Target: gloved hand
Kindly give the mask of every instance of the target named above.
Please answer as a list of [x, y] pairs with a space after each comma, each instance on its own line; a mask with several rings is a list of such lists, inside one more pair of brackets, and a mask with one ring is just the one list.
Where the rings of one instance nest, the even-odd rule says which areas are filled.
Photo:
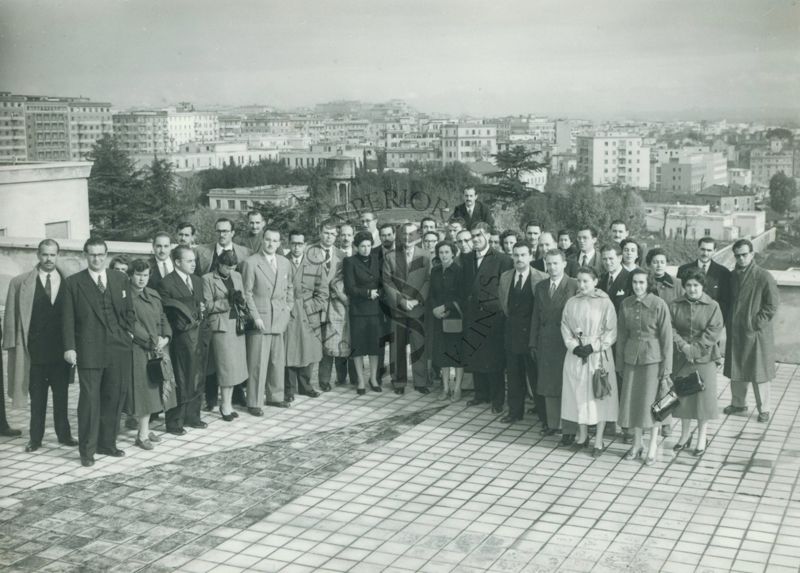
[[586, 345], [582, 345], [577, 347], [573, 350], [573, 354], [581, 358], [586, 358], [593, 353], [592, 345], [588, 344]]

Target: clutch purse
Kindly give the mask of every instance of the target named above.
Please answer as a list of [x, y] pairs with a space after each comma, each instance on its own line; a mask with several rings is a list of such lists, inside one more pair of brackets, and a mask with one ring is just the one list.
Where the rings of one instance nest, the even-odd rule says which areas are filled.
[[657, 398], [651, 406], [651, 413], [654, 419], [660, 422], [667, 418], [675, 408], [679, 405], [680, 401], [678, 396], [673, 389], [669, 391]]
[[687, 376], [675, 378], [673, 381], [673, 387], [676, 394], [680, 397], [686, 397], [703, 391], [705, 387], [697, 372], [693, 372]]
[[444, 333], [461, 333], [463, 330], [463, 323], [461, 318], [443, 318], [442, 321], [442, 328]]
[[592, 386], [594, 398], [598, 400], [602, 399], [611, 394], [611, 388], [608, 380], [609, 376], [604, 364], [604, 352], [601, 350], [600, 359], [600, 363], [597, 369], [594, 371], [592, 379]]

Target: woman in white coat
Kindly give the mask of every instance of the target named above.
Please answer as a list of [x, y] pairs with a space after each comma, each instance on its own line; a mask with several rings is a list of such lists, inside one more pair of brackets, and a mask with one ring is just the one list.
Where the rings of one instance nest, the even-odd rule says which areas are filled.
[[[618, 416], [618, 402], [613, 353], [611, 349], [616, 339], [617, 321], [614, 306], [606, 293], [597, 288], [598, 277], [592, 268], [582, 267], [577, 271], [578, 293], [566, 302], [562, 318], [561, 330], [567, 352], [563, 368], [563, 383], [561, 419], [578, 423], [578, 432], [575, 443], [577, 448], [589, 446], [588, 426], [596, 424], [597, 428], [592, 456], [599, 457], [604, 449], [603, 434], [605, 423], [616, 421]], [[596, 399], [593, 387], [593, 376], [596, 370], [602, 367], [610, 378], [607, 386], [609, 393], [601, 399]]]

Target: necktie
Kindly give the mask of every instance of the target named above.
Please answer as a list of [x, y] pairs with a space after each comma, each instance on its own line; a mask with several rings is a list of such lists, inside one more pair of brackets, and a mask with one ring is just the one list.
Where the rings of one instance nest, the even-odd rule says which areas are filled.
[[549, 296], [551, 297], [553, 296], [555, 292], [557, 287], [555, 282], [551, 281], [550, 283], [549, 292]]
[[277, 268], [275, 256], [269, 259], [269, 261], [270, 265], [273, 271], [273, 272], [277, 272]]
[[193, 292], [193, 288], [191, 280], [191, 277], [187, 275], [186, 279], [185, 283], [186, 282], [187, 287], [192, 294]]
[[47, 272], [46, 278], [46, 282], [44, 287], [49, 301], [50, 301], [52, 305], [52, 295], [51, 274]]
[[98, 275], [97, 284], [98, 289], [101, 293], [105, 293], [106, 289], [102, 279], [102, 275]]
[[703, 263], [702, 265], [702, 269], [704, 274], [707, 274], [708, 268], [708, 263]]
[[162, 277], [166, 276], [168, 273], [166, 262], [162, 262], [163, 269], [162, 272]]
[[522, 274], [518, 273], [517, 275], [516, 288], [518, 290], [522, 290]]
[[587, 261], [587, 257], [586, 254], [582, 254], [581, 256], [580, 265], [582, 267], [586, 266]]

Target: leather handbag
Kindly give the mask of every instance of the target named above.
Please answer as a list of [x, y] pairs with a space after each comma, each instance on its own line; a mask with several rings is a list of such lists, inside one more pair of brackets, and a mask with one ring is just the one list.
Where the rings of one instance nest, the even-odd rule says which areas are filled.
[[162, 405], [175, 404], [176, 386], [174, 372], [169, 354], [165, 349], [161, 354], [151, 353], [147, 363], [147, 372], [149, 381], [154, 385], [159, 385], [162, 403]]
[[693, 371], [691, 374], [683, 377], [678, 377], [673, 380], [673, 387], [676, 394], [680, 397], [690, 396], [704, 390], [705, 386], [698, 373]]
[[598, 368], [594, 371], [592, 379], [592, 386], [594, 399], [598, 400], [602, 399], [611, 394], [611, 387], [609, 381], [609, 374], [605, 366], [605, 352], [601, 350], [600, 357], [600, 362]]
[[463, 333], [463, 321], [460, 315], [460, 308], [458, 303], [453, 303], [459, 313], [459, 318], [446, 318], [448, 317], [442, 319], [442, 329], [444, 333]]
[[655, 400], [651, 406], [651, 413], [654, 419], [660, 422], [667, 418], [675, 408], [679, 405], [680, 401], [679, 397], [674, 390], [670, 389]]

